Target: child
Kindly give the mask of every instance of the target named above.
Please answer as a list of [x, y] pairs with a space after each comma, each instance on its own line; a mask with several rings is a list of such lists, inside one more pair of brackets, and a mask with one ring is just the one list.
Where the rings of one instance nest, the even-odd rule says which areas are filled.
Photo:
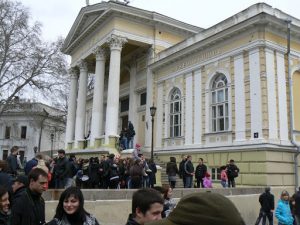
[[221, 185], [222, 185], [224, 189], [225, 187], [226, 189], [228, 180], [227, 173], [227, 167], [225, 166], [223, 166], [219, 169], [221, 169]]
[[210, 178], [210, 175], [207, 171], [204, 178], [203, 177], [203, 182], [204, 188], [212, 188], [212, 182]]

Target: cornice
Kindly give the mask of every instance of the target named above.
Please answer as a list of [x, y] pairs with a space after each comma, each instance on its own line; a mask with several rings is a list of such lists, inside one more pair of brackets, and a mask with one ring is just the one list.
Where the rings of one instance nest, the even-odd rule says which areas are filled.
[[[163, 51], [157, 55], [155, 62], [150, 65], [150, 69], [155, 71], [162, 67], [170, 64], [197, 52], [201, 51], [206, 48], [210, 47], [219, 43], [224, 43], [224, 41], [229, 39], [243, 32], [249, 32], [249, 30], [272, 30], [272, 32], [280, 35], [284, 37], [283, 35], [286, 34], [286, 25], [285, 21], [281, 19], [275, 18], [271, 15], [267, 14], [263, 12], [235, 25], [222, 30], [216, 33], [213, 31], [207, 30], [194, 36], [194, 37], [186, 39], [186, 40]], [[293, 25], [291, 33], [294, 35], [291, 40], [297, 40], [297, 37], [300, 36], [300, 28]], [[277, 32], [272, 29], [276, 27]]]

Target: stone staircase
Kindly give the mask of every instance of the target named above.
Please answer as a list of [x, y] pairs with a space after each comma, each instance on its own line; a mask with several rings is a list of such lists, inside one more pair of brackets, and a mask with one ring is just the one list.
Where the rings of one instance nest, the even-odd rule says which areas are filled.
[[[158, 165], [162, 168], [161, 173], [161, 181], [162, 185], [167, 184], [169, 184], [168, 179], [168, 175], [166, 173], [166, 163], [159, 160], [158, 156], [156, 155], [154, 155], [154, 160], [156, 164], [157, 165]], [[176, 187], [174, 188], [183, 188], [184, 186], [182, 181], [183, 180], [179, 178], [179, 177], [178, 175], [176, 182]]]

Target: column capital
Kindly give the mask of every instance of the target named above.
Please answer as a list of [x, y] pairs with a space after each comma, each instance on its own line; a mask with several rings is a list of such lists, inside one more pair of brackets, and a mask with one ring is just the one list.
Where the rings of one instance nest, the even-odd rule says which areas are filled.
[[68, 69], [68, 73], [69, 73], [71, 79], [78, 79], [78, 70], [74, 67], [72, 67]]
[[93, 51], [96, 56], [96, 61], [104, 61], [106, 58], [106, 53], [105, 49], [101, 46], [97, 46]]
[[88, 70], [87, 66], [87, 62], [86, 61], [82, 59], [82, 61], [81, 59], [78, 65], [80, 69], [80, 71], [87, 71]]
[[111, 50], [121, 50], [123, 46], [127, 41], [127, 39], [123, 37], [116, 35], [112, 34], [108, 39], [107, 42], [110, 47]]

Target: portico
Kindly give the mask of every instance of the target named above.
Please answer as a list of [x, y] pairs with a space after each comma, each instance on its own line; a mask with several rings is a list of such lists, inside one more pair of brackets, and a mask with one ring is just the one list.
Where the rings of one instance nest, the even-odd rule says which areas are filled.
[[66, 39], [63, 50], [67, 54], [71, 55], [72, 59], [70, 73], [70, 89], [68, 106], [67, 133], [66, 147], [70, 150], [78, 151], [93, 152], [101, 150], [114, 151], [122, 127], [127, 127], [128, 120], [132, 122], [136, 131], [135, 141], [141, 144], [150, 150], [150, 137], [151, 127], [147, 126], [152, 119], [146, 110], [153, 104], [153, 94], [152, 76], [146, 68], [153, 61], [155, 54], [199, 32], [201, 28], [184, 23], [159, 14], [130, 7], [121, 2], [109, 1], [85, 7], [79, 14]]

